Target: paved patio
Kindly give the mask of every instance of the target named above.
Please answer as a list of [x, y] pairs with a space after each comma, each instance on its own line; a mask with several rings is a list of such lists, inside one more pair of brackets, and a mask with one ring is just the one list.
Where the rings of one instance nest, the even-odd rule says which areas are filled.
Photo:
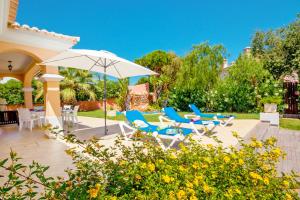
[[[47, 138], [41, 130], [35, 129], [31, 132], [25, 129], [19, 133], [17, 126], [9, 126], [5, 127], [0, 127], [0, 160], [8, 156], [11, 148], [15, 151], [22, 157], [25, 164], [29, 164], [34, 160], [42, 164], [51, 166], [47, 174], [54, 176], [66, 176], [64, 169], [72, 167], [72, 160], [64, 152], [68, 147], [63, 143], [57, 140]], [[264, 139], [270, 136], [274, 136], [278, 138], [278, 143], [287, 153], [287, 159], [280, 162], [278, 169], [283, 172], [287, 172], [293, 170], [300, 172], [300, 132], [280, 129], [271, 126], [267, 123], [262, 123], [257, 120], [235, 120], [233, 126], [223, 127], [217, 127], [214, 131], [214, 135], [223, 141], [223, 146], [236, 145], [237, 143], [236, 139], [232, 136], [231, 132], [236, 131], [248, 141], [250, 137], [255, 136], [259, 139]], [[118, 121], [109, 120], [107, 121], [109, 133], [106, 137], [104, 134], [103, 119], [84, 117], [79, 117], [79, 124], [69, 127], [69, 131], [76, 135], [79, 139], [84, 140], [94, 137], [100, 138], [102, 144], [109, 146], [113, 144], [116, 136], [120, 134], [120, 130], [118, 125]], [[203, 143], [215, 143], [211, 138], [205, 136], [201, 139]], [[0, 169], [0, 174], [3, 173]]]

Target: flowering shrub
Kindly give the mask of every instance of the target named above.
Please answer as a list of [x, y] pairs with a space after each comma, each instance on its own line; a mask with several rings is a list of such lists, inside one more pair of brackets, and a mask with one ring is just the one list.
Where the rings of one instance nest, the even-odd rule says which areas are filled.
[[[67, 136], [66, 140], [77, 145], [83, 151], [78, 151], [78, 148], [72, 148], [66, 151], [73, 159], [76, 168], [67, 170], [68, 178], [58, 178], [46, 177], [44, 173], [49, 169], [34, 162], [29, 166], [22, 165], [16, 154], [11, 151], [10, 160], [6, 159], [0, 162], [0, 167], [8, 171], [9, 175], [0, 179], [3, 183], [0, 188], [0, 199], [18, 199], [33, 198], [37, 196], [47, 199], [193, 199], [299, 199], [297, 195], [293, 190], [297, 184], [294, 173], [278, 176], [275, 168], [278, 161], [284, 154], [276, 145], [276, 140], [272, 138], [262, 141], [253, 140], [247, 145], [234, 133], [239, 140], [239, 147], [224, 148], [220, 145], [216, 146], [210, 145], [201, 145], [194, 141], [187, 145], [180, 144], [178, 150], [174, 149], [164, 151], [152, 142], [138, 142], [129, 147], [122, 144], [122, 140], [117, 140], [115, 146], [108, 149], [100, 145], [96, 139], [81, 142], [72, 136]], [[37, 187], [42, 188], [43, 192], [37, 193]]]
[[[267, 70], [263, 68], [263, 63], [260, 61], [250, 56], [240, 56], [237, 60], [235, 64], [228, 69], [228, 75], [224, 79], [219, 81], [217, 85], [211, 90], [207, 92], [206, 97], [206, 107], [210, 108], [210, 110], [219, 111], [226, 111], [249, 112], [257, 112], [261, 111], [263, 107], [261, 102], [262, 98], [270, 97], [274, 97], [282, 99], [284, 92], [282, 82], [279, 80], [275, 80], [272, 76]], [[283, 105], [278, 104], [281, 112]]]

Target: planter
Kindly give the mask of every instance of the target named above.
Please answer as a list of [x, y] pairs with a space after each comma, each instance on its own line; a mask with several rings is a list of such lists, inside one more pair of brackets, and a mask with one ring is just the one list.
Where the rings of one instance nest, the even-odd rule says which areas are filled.
[[115, 117], [117, 112], [116, 110], [109, 110], [111, 111], [107, 111], [107, 116], [111, 117]]
[[264, 105], [264, 112], [267, 113], [273, 113], [277, 112], [277, 104], [271, 103], [272, 104], [267, 103], [265, 104]]

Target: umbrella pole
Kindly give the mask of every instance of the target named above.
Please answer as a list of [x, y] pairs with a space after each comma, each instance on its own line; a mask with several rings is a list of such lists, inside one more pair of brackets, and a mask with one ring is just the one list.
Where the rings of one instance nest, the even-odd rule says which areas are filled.
[[107, 92], [106, 89], [106, 66], [104, 66], [104, 111], [105, 125], [105, 135], [107, 135], [107, 124], [106, 120], [107, 116], [106, 103]]

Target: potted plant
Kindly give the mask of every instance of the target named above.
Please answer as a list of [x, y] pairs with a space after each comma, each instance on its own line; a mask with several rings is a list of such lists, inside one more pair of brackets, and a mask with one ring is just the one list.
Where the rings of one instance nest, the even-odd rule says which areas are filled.
[[277, 105], [279, 105], [282, 101], [282, 99], [278, 96], [268, 96], [270, 97], [266, 97], [262, 98], [260, 102], [263, 104], [264, 104], [264, 112], [269, 113], [273, 113], [277, 112]]

